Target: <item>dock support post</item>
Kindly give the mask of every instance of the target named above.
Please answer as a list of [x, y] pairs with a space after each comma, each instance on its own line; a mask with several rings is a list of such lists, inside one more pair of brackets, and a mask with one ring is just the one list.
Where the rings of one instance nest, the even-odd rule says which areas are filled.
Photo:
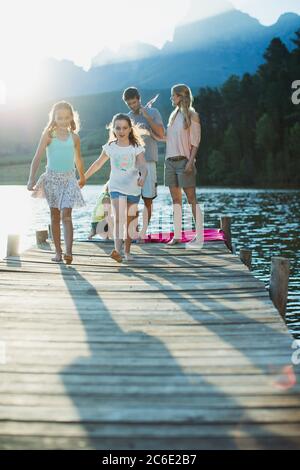
[[252, 265], [252, 250], [244, 249], [240, 249], [240, 258], [244, 265], [245, 264], [251, 271]]
[[271, 271], [270, 286], [269, 291], [270, 297], [276, 307], [284, 320], [286, 313], [286, 308], [288, 296], [288, 290], [290, 267], [290, 263], [288, 259], [281, 257], [272, 257]]
[[46, 243], [48, 236], [48, 230], [44, 230], [42, 231], [36, 231], [36, 244], [38, 245]]
[[48, 226], [48, 239], [53, 240], [52, 231], [52, 227], [50, 223]]
[[7, 257], [14, 257], [19, 255], [19, 248], [20, 236], [18, 235], [8, 235], [7, 242]]
[[224, 232], [226, 240], [226, 244], [228, 248], [232, 253], [233, 251], [232, 243], [231, 228], [231, 217], [226, 216], [222, 216], [220, 220], [220, 222], [221, 230]]

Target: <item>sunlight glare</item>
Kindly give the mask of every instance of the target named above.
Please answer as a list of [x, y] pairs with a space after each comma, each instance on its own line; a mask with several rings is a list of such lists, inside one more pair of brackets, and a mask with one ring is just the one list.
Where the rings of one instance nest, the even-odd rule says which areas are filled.
[[0, 208], [1, 225], [0, 228], [0, 259], [6, 255], [6, 251], [7, 235], [20, 235], [20, 246], [21, 252], [32, 244], [32, 239], [34, 227], [34, 221], [35, 215], [33, 209], [34, 200], [30, 196], [26, 188], [22, 186], [10, 186], [1, 186], [1, 193], [5, 200], [10, 202], [7, 204], [2, 204]]
[[6, 103], [6, 85], [4, 81], [2, 80], [0, 80], [0, 105], [5, 105]]

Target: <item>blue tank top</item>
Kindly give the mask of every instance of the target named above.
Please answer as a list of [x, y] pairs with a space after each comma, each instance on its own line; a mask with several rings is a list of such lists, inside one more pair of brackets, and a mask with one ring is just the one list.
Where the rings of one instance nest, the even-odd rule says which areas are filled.
[[74, 170], [74, 166], [75, 148], [72, 133], [70, 133], [69, 137], [63, 141], [54, 136], [51, 142], [47, 147], [46, 151], [47, 157], [47, 169], [57, 172], [63, 173], [68, 172]]

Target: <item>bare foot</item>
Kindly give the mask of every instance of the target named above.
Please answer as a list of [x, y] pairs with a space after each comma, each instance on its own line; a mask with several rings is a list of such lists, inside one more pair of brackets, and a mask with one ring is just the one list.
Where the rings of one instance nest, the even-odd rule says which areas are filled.
[[202, 249], [204, 244], [204, 243], [203, 239], [198, 239], [196, 238], [185, 244], [186, 248], [197, 249]]
[[96, 231], [92, 230], [89, 235], [88, 238], [88, 240], [92, 240], [95, 235], [96, 235]]
[[122, 263], [122, 257], [119, 252], [118, 252], [115, 250], [113, 250], [110, 255], [110, 257], [114, 260], [119, 263]]
[[139, 244], [144, 244], [146, 243], [145, 238], [139, 236], [136, 240], [136, 243]]
[[62, 253], [56, 253], [56, 256], [53, 258], [51, 258], [51, 261], [55, 263], [61, 263], [62, 261]]
[[182, 242], [178, 239], [174, 239], [174, 238], [166, 244], [168, 245], [166, 246], [173, 246], [181, 243]]

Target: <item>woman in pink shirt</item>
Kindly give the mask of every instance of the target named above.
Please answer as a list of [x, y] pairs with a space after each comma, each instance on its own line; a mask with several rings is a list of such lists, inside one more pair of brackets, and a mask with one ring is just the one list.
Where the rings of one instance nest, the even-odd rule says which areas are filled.
[[172, 88], [172, 104], [175, 108], [170, 117], [167, 131], [166, 148], [165, 177], [165, 185], [169, 187], [174, 207], [174, 222], [175, 234], [169, 245], [174, 245], [181, 242], [182, 222], [182, 188], [187, 196], [188, 203], [190, 204], [197, 229], [197, 235], [195, 241], [199, 244], [203, 243], [203, 234], [200, 228], [203, 224], [201, 211], [197, 204], [196, 191], [196, 176], [197, 172], [195, 163], [197, 151], [201, 140], [201, 129], [199, 116], [192, 106], [193, 102], [193, 98], [192, 93], [189, 87], [185, 85], [177, 85]]

